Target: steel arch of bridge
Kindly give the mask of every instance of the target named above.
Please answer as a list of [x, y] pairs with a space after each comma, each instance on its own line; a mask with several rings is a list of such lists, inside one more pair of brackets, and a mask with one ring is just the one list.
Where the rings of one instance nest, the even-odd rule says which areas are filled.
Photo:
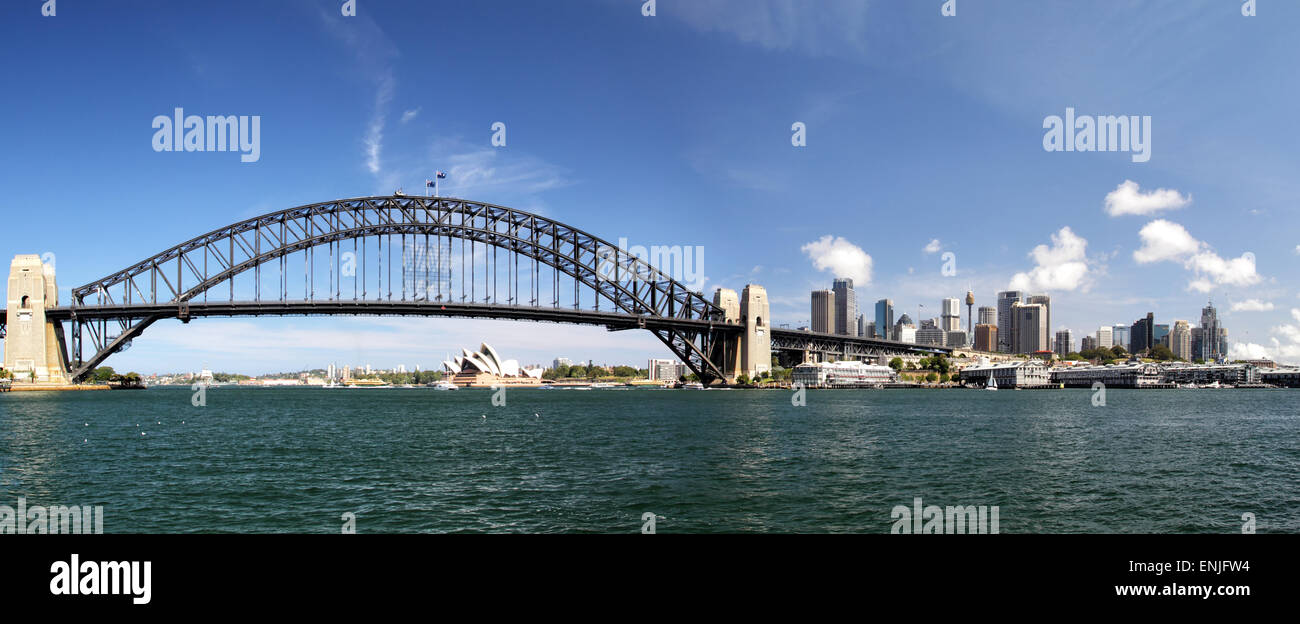
[[[723, 310], [659, 269], [594, 235], [539, 215], [507, 207], [461, 199], [396, 195], [345, 199], [302, 206], [249, 219], [204, 234], [73, 290], [71, 306], [50, 309], [52, 318], [72, 322], [70, 369], [74, 379], [82, 380], [110, 355], [124, 349], [152, 323], [165, 318], [277, 314], [390, 314], [475, 316], [595, 324], [614, 329], [644, 328], [652, 332], [706, 382], [725, 377], [711, 356], [721, 348], [721, 337], [743, 331], [741, 325], [723, 321]], [[469, 303], [462, 280], [459, 303], [452, 292], [406, 292], [405, 252], [400, 300], [393, 299], [391, 254], [395, 235], [418, 244], [418, 237], [457, 240], [471, 245], [470, 264], [460, 263], [461, 272], [470, 271]], [[356, 293], [358, 270], [347, 276], [341, 269], [342, 242], [379, 240], [379, 299], [368, 299], [365, 266], [360, 268], [362, 295]], [[304, 252], [304, 296], [300, 301], [288, 297], [287, 256]], [[492, 296], [478, 304], [475, 271], [477, 244], [484, 245], [484, 261], [491, 272]], [[262, 268], [278, 259], [280, 283], [276, 300], [262, 299]], [[329, 252], [329, 293], [317, 296], [315, 252], [325, 246]], [[530, 305], [519, 304], [519, 256], [531, 262]], [[507, 251], [507, 306], [495, 300], [500, 269], [496, 252]], [[236, 301], [235, 277], [252, 272], [255, 288], [253, 301]], [[551, 306], [541, 305], [540, 266], [550, 266], [553, 284]], [[572, 280], [573, 310], [560, 303], [561, 274]], [[387, 300], [383, 291], [383, 237], [389, 237], [389, 272]], [[352, 306], [343, 300], [342, 280], [353, 278]], [[229, 296], [225, 301], [210, 302], [227, 284]], [[594, 312], [581, 309], [584, 297], [594, 303]]]

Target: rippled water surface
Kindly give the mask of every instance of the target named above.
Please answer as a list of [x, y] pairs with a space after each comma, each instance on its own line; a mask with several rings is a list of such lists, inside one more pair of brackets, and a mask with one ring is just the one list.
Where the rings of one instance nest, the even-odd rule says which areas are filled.
[[889, 532], [892, 508], [922, 497], [926, 505], [998, 505], [1001, 532], [1239, 532], [1243, 512], [1255, 513], [1259, 532], [1300, 532], [1300, 390], [1109, 391], [1105, 407], [1093, 407], [1089, 390], [1023, 391], [809, 391], [806, 407], [793, 407], [786, 391], [509, 390], [505, 407], [494, 407], [488, 390], [257, 388], [209, 388], [205, 407], [194, 407], [188, 386], [140, 391], [0, 394], [0, 505], [103, 505], [105, 532], [339, 532], [344, 512], [355, 513], [357, 532], [512, 531], [638, 532], [644, 511], [658, 514], [657, 532]]

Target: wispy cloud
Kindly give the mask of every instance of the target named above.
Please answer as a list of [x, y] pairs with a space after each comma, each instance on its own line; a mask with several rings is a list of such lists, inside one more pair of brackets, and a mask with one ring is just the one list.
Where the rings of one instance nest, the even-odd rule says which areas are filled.
[[1253, 285], [1263, 280], [1256, 270], [1255, 256], [1249, 251], [1236, 258], [1223, 258], [1213, 251], [1209, 244], [1195, 238], [1180, 224], [1161, 219], [1149, 223], [1138, 233], [1144, 245], [1133, 253], [1134, 260], [1140, 264], [1148, 264], [1158, 262], [1179, 262], [1194, 275], [1188, 286], [1189, 290], [1207, 293], [1217, 286], [1225, 285], [1242, 287]]
[[1262, 301], [1258, 299], [1249, 299], [1242, 301], [1234, 302], [1231, 306], [1231, 311], [1236, 312], [1265, 312], [1274, 310], [1274, 303]]
[[417, 107], [417, 108], [404, 111], [401, 117], [400, 121], [402, 124], [406, 124], [416, 118], [422, 110], [422, 107]]

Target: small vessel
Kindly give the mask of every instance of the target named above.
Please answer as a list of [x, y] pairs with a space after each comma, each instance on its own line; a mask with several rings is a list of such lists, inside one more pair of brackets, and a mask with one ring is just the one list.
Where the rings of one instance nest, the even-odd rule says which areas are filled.
[[698, 390], [704, 390], [705, 388], [703, 384], [699, 382], [689, 382], [681, 386], [685, 389]]
[[996, 382], [996, 378], [994, 376], [990, 375], [985, 387], [984, 390], [993, 391], [997, 391], [998, 389]]
[[439, 391], [456, 390], [459, 388], [453, 383], [444, 379], [426, 385], [427, 386]]
[[590, 385], [590, 388], [595, 389], [602, 389], [613, 388], [618, 385], [614, 383], [602, 382], [595, 382]]
[[345, 386], [349, 388], [388, 388], [392, 385], [379, 379], [356, 379], [354, 380], [345, 381]]

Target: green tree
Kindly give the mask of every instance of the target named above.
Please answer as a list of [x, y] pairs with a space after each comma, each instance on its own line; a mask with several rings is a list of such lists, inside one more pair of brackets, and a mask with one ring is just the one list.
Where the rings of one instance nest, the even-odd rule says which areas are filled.
[[933, 383], [938, 381], [939, 377], [937, 373], [933, 372], [929, 372], [925, 377], [926, 381]]
[[1150, 350], [1151, 357], [1158, 361], [1171, 361], [1177, 359], [1169, 348], [1163, 345], [1157, 345]]
[[96, 368], [92, 373], [93, 380], [98, 383], [102, 383], [106, 382], [116, 374], [112, 367], [105, 366]]
[[1129, 355], [1125, 348], [1119, 345], [1114, 345], [1110, 350], [1114, 359], [1124, 359]]
[[740, 373], [736, 378], [736, 383], [743, 386], [745, 385], [749, 385], [750, 381], [749, 376], [745, 373]]
[[938, 378], [940, 383], [947, 383], [951, 380], [949, 374], [945, 372], [940, 374]]
[[896, 371], [901, 371], [904, 366], [903, 360], [899, 357], [894, 357], [889, 361], [888, 365]]

